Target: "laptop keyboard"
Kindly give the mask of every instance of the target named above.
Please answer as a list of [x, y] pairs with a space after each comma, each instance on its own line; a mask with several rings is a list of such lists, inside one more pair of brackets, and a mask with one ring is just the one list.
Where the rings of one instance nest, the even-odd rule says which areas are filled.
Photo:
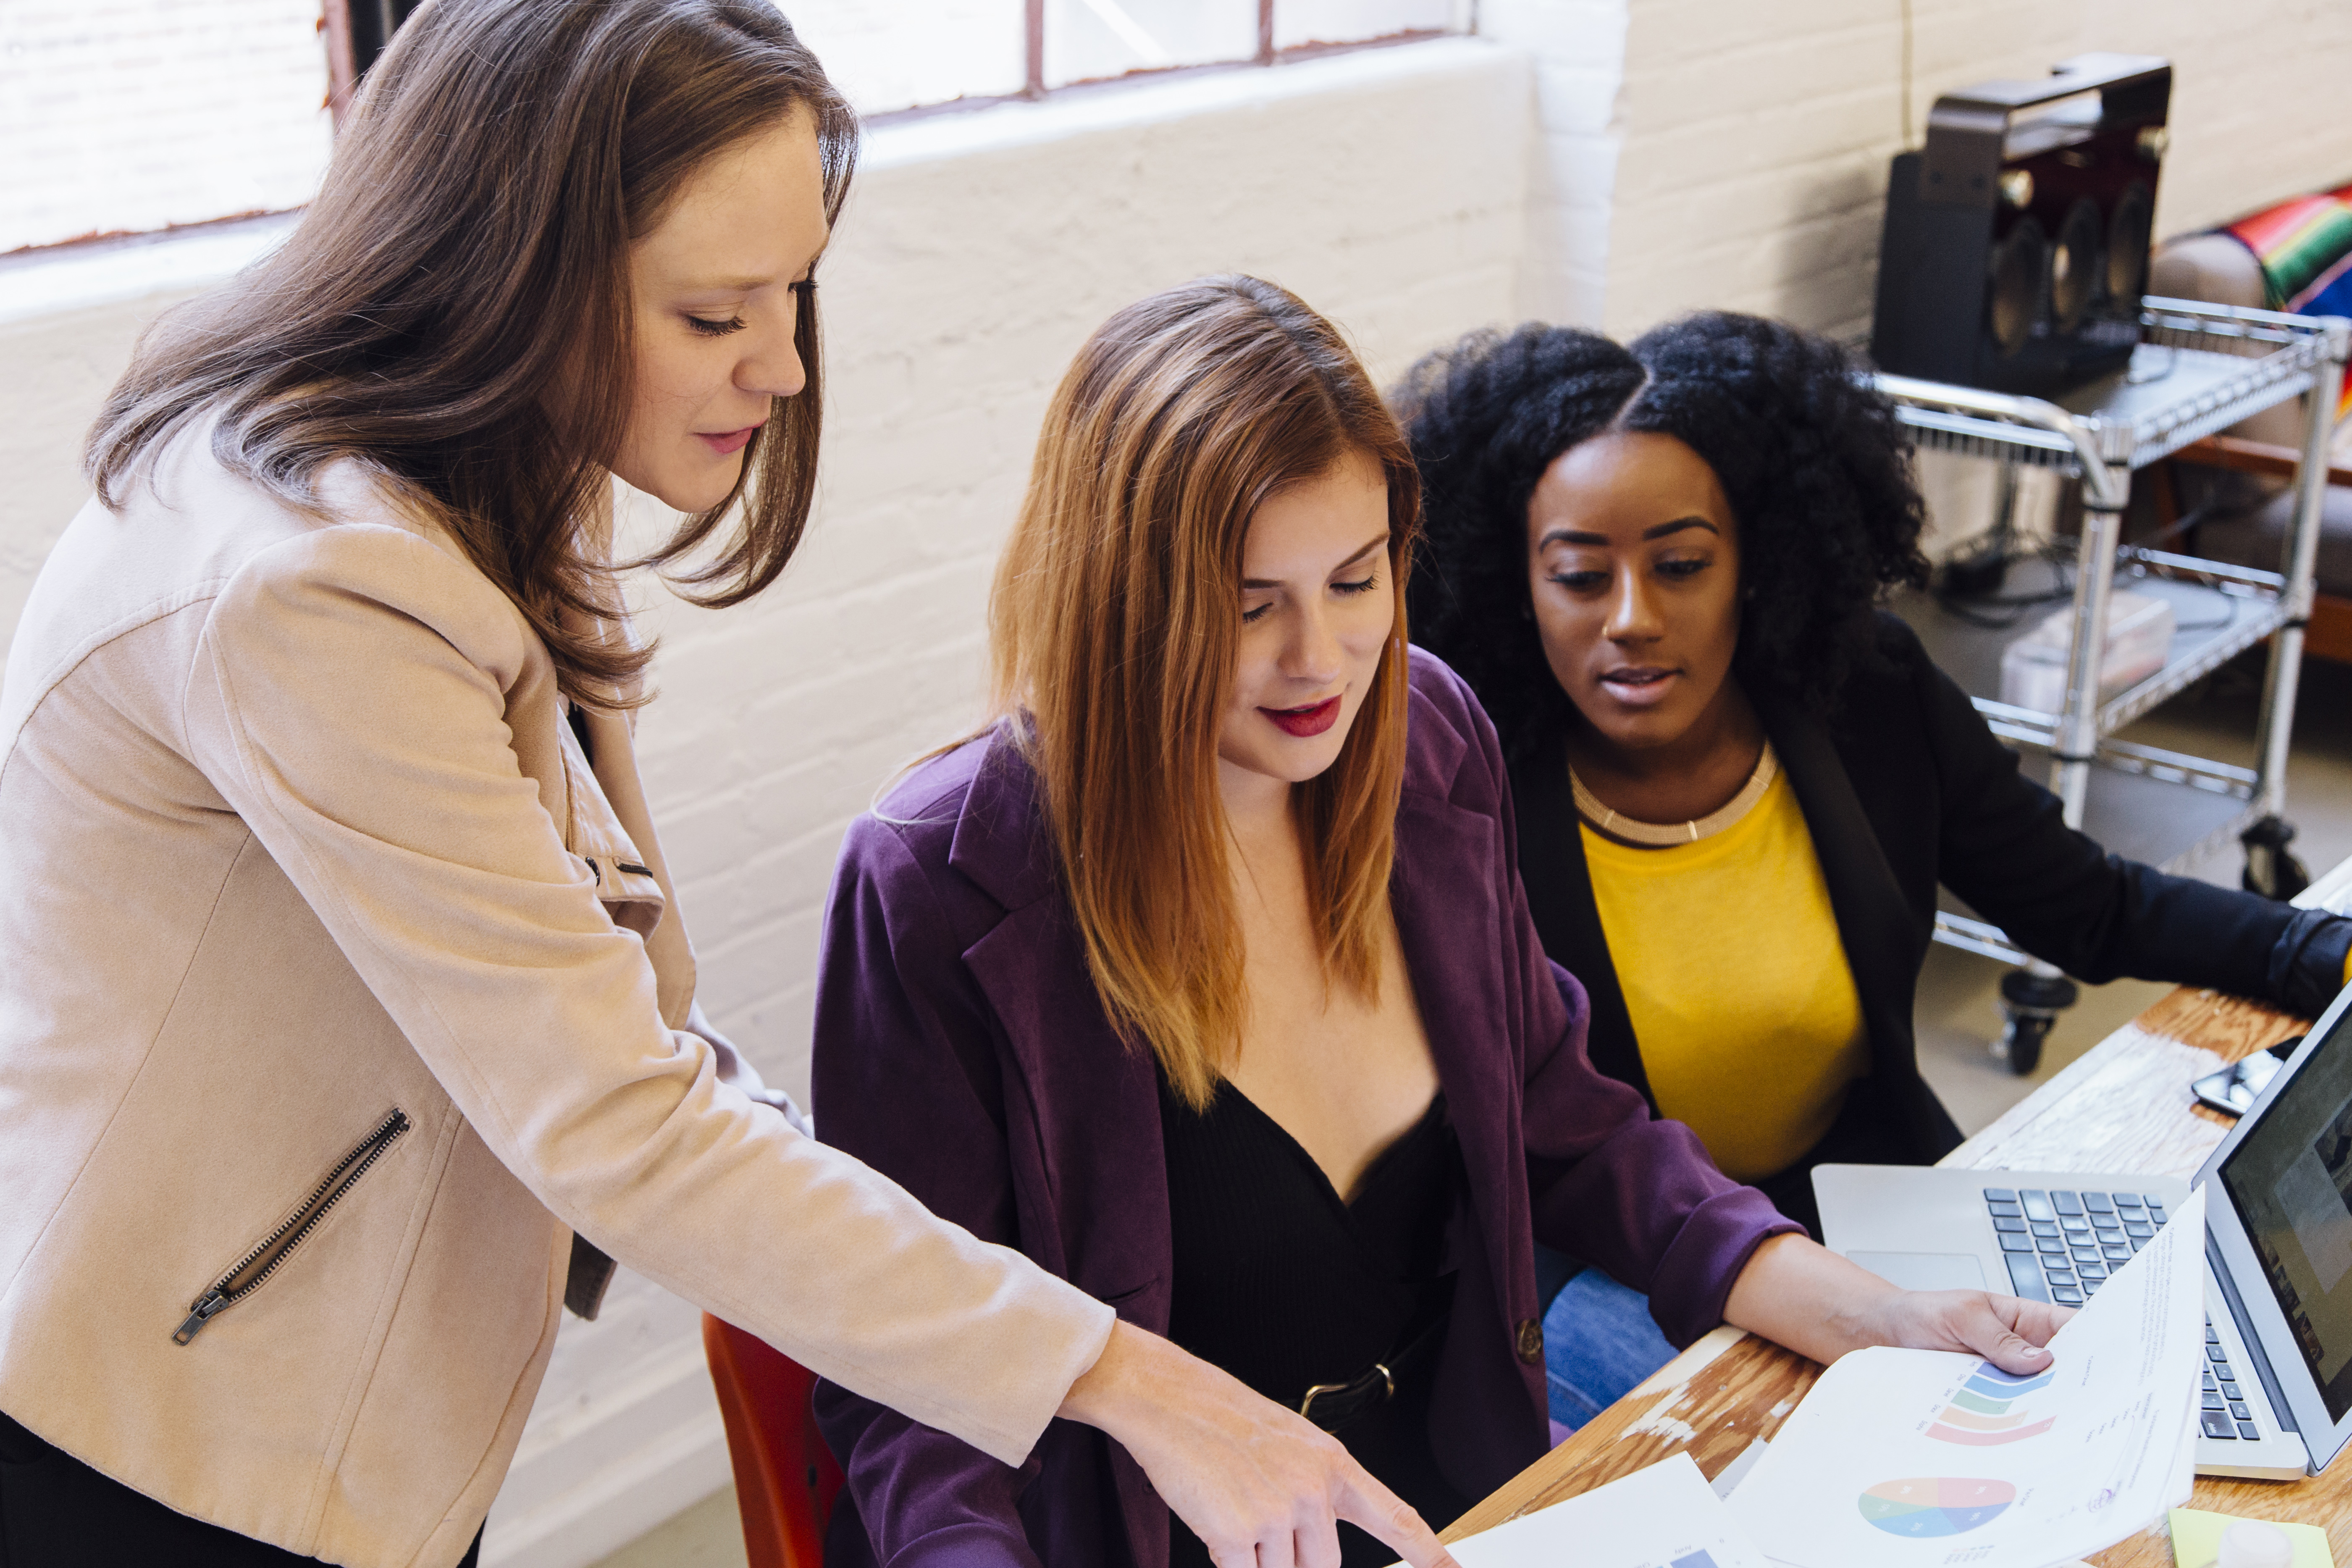
[[2217, 1332], [2209, 1320], [2205, 1329], [2207, 1365], [2202, 1377], [2202, 1407], [2200, 1417], [2201, 1433], [2208, 1438], [2259, 1440], [2261, 1435]]
[[2010, 1271], [2014, 1295], [2077, 1307], [2098, 1289], [2112, 1272], [2149, 1240], [2167, 1216], [2160, 1202], [2137, 1194], [1984, 1188], [1984, 1197]]
[[[2168, 1216], [2160, 1200], [2135, 1193], [1988, 1188], [1982, 1191], [2017, 1297], [2078, 1307], [2154, 1235]], [[2219, 1335], [2207, 1321], [2200, 1430], [2208, 1439], [2258, 1440], [2261, 1435]]]

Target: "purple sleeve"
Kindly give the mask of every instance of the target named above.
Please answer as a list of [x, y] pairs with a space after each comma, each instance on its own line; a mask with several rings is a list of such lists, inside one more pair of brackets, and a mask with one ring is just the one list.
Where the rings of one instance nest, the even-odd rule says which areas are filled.
[[1686, 1345], [1718, 1325], [1732, 1285], [1758, 1245], [1773, 1235], [1801, 1232], [1759, 1192], [1724, 1176], [1684, 1123], [1654, 1118], [1638, 1090], [1593, 1068], [1586, 1050], [1589, 1008], [1581, 984], [1543, 954], [1517, 869], [1516, 827], [1506, 770], [1493, 725], [1457, 678], [1444, 670], [1444, 692], [1432, 691], [1472, 743], [1456, 792], [1475, 791], [1501, 825], [1495, 874], [1505, 884], [1506, 967], [1516, 988], [1523, 1050], [1523, 1131], [1535, 1237], [1649, 1295], [1652, 1314], [1672, 1343]]
[[[849, 830], [831, 891], [822, 945], [814, 1031], [813, 1103], [819, 1136], [899, 1182], [931, 1210], [988, 1241], [1017, 1245], [993, 1047], [982, 1006], [961, 963], [950, 925], [914, 855], [894, 828], [863, 816]], [[819, 1384], [814, 1407], [879, 1563], [893, 1568], [950, 1563], [965, 1568], [1039, 1568], [1015, 1509], [1033, 1460], [1018, 1471], [961, 1441], [827, 1382]]]
[[1737, 1184], [1716, 1168], [1695, 1135], [1681, 1122], [1654, 1118], [1638, 1090], [1591, 1068], [1585, 1048], [1586, 1008], [1583, 988], [1572, 976], [1543, 957], [1523, 909], [1519, 917], [1531, 984], [1524, 1130], [1536, 1238], [1597, 1267], [1650, 1299], [1650, 1311], [1672, 1343], [1685, 1346], [1719, 1324], [1729, 1290], [1756, 1247], [1770, 1236], [1801, 1231], [1755, 1189]]

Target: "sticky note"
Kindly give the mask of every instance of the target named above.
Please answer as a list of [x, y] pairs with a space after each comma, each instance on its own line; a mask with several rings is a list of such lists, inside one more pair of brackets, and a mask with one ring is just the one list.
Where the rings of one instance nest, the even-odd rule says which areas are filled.
[[[2169, 1528], [2177, 1568], [2212, 1568], [2218, 1560], [2221, 1540], [2228, 1527], [2242, 1521], [2242, 1517], [2187, 1509], [2172, 1509], [2169, 1514]], [[2294, 1546], [2293, 1568], [2335, 1568], [2326, 1531], [2310, 1525], [2265, 1521], [2286, 1534]]]

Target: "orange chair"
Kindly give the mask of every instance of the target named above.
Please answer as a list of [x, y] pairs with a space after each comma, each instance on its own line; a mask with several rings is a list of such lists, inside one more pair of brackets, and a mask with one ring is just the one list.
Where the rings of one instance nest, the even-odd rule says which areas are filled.
[[749, 1333], [706, 1313], [702, 1338], [727, 1431], [750, 1568], [822, 1568], [826, 1523], [845, 1478], [813, 1418], [811, 1399], [816, 1375]]

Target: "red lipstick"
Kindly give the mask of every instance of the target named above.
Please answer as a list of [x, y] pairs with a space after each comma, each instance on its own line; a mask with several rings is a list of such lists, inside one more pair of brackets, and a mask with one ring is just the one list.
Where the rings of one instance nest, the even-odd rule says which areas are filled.
[[1331, 728], [1339, 717], [1341, 699], [1336, 695], [1318, 703], [1301, 708], [1286, 710], [1259, 709], [1270, 721], [1294, 737], [1309, 738], [1320, 735]]
[[698, 437], [707, 443], [716, 455], [730, 455], [741, 449], [761, 427], [757, 424], [732, 432], [717, 434], [697, 432]]

